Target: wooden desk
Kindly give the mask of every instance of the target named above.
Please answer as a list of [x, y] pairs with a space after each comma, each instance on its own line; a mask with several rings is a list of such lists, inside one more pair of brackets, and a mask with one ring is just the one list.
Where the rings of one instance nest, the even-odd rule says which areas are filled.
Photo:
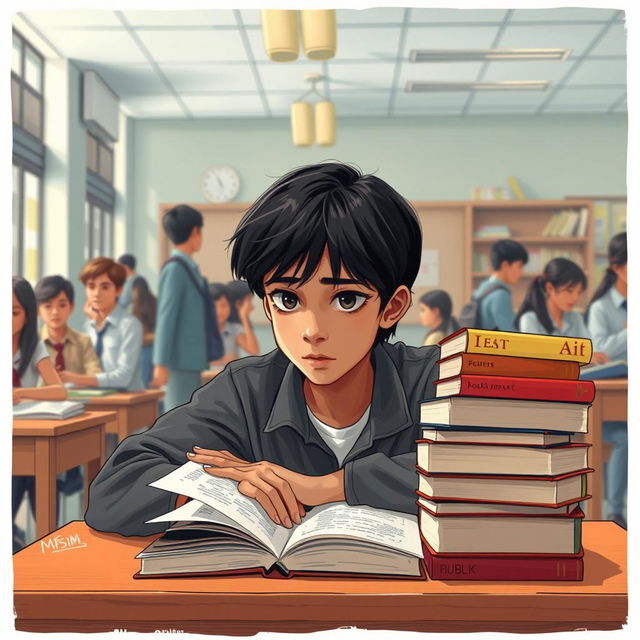
[[57, 474], [82, 464], [86, 464], [85, 484], [85, 507], [88, 494], [88, 486], [104, 463], [104, 440], [105, 426], [115, 421], [115, 414], [111, 412], [98, 412], [92, 411], [64, 420], [13, 420], [13, 460], [12, 475], [35, 475], [35, 520], [37, 537], [45, 536], [56, 528], [56, 478]]
[[119, 442], [135, 431], [143, 427], [151, 427], [159, 415], [158, 404], [165, 393], [160, 390], [143, 390], [145, 391], [116, 393], [107, 396], [97, 397], [87, 399], [87, 408], [93, 411], [113, 411], [116, 415], [115, 422], [110, 423], [107, 427], [107, 433], [117, 434]]
[[595, 469], [594, 473], [588, 474], [588, 492], [594, 497], [584, 503], [586, 507], [585, 515], [588, 519], [597, 520], [602, 520], [602, 507], [604, 479], [603, 472], [603, 454], [602, 425], [603, 421], [627, 421], [628, 379], [622, 379], [595, 380], [596, 390], [594, 401], [589, 411], [589, 431], [584, 437], [584, 441], [592, 444], [590, 451], [590, 466]]
[[[585, 576], [584, 582], [494, 582], [397, 580], [271, 579], [249, 576], [209, 578], [132, 579], [141, 562], [133, 557], [155, 537], [129, 538], [95, 532], [81, 522], [72, 522], [56, 533], [27, 547], [14, 556], [14, 584], [16, 627], [20, 631], [81, 632], [180, 630], [193, 633], [251, 635], [260, 631], [283, 632], [308, 632], [352, 625], [364, 628], [442, 632], [473, 631], [540, 632], [582, 629], [619, 629], [626, 620], [627, 610], [626, 531], [611, 522], [588, 522], [584, 524]], [[56, 541], [75, 547], [56, 554]]]

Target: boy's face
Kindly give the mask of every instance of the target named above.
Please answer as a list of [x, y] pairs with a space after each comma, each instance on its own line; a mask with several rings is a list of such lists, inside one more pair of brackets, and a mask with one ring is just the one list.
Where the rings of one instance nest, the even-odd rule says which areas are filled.
[[121, 292], [121, 288], [118, 289], [106, 273], [86, 281], [85, 290], [87, 300], [91, 307], [98, 311], [110, 310], [115, 306], [117, 297]]
[[506, 260], [502, 262], [501, 269], [505, 277], [508, 284], [513, 285], [517, 284], [521, 277], [523, 272], [524, 262], [520, 260], [515, 261], [510, 263]]
[[64, 292], [60, 292], [57, 296], [38, 305], [39, 315], [47, 327], [55, 329], [66, 327], [68, 319], [73, 310], [73, 306]]
[[293, 364], [314, 384], [331, 384], [347, 373], [357, 364], [369, 355], [379, 328], [389, 328], [403, 316], [410, 304], [410, 293], [406, 287], [400, 286], [381, 314], [379, 293], [352, 280], [343, 268], [337, 281], [333, 278], [327, 250], [326, 249], [316, 271], [306, 283], [299, 285], [299, 279], [294, 276], [295, 267], [286, 272], [282, 279], [268, 284], [271, 274], [265, 278], [265, 297], [263, 301], [265, 311], [271, 322], [277, 344]]

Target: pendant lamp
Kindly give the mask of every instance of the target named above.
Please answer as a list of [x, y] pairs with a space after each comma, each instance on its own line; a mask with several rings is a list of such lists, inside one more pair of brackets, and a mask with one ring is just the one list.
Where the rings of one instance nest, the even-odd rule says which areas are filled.
[[335, 10], [300, 10], [300, 20], [302, 40], [304, 52], [309, 59], [316, 60], [326, 60], [335, 56], [337, 39], [336, 18]]
[[315, 134], [316, 144], [320, 146], [331, 146], [335, 144], [336, 134], [336, 116], [334, 103], [325, 100], [315, 104]]
[[266, 55], [274, 62], [287, 62], [297, 59], [299, 51], [297, 18], [295, 10], [263, 10], [261, 12], [262, 31]]
[[291, 106], [291, 125], [292, 137], [294, 145], [304, 147], [309, 146], [313, 143], [314, 137], [313, 110], [310, 103], [302, 101], [296, 101]]

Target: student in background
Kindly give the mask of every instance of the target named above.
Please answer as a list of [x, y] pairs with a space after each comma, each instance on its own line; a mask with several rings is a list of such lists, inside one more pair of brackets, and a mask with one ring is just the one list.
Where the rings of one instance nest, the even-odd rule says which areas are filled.
[[450, 297], [446, 291], [442, 290], [434, 290], [425, 294], [420, 298], [419, 305], [419, 318], [422, 325], [429, 328], [423, 343], [423, 346], [435, 345], [445, 337], [456, 331], [459, 327], [457, 322], [452, 315], [452, 302]]
[[[67, 396], [65, 388], [43, 343], [38, 340], [37, 325], [37, 304], [34, 292], [28, 281], [21, 277], [13, 276], [12, 316], [13, 389], [13, 404], [26, 400], [65, 400]], [[15, 518], [26, 491], [32, 510], [35, 509], [35, 487], [34, 476], [12, 476], [13, 552], [24, 546], [24, 533], [15, 525]], [[37, 387], [39, 377], [43, 379], [44, 386]]]
[[153, 345], [156, 320], [157, 304], [156, 298], [151, 291], [145, 278], [139, 277], [134, 283], [131, 289], [132, 307], [132, 314], [141, 322], [143, 329], [143, 337], [141, 357], [142, 377], [145, 388], [149, 388], [153, 373]]
[[[594, 349], [605, 352], [610, 360], [627, 360], [627, 235], [625, 231], [614, 236], [609, 243], [608, 252], [609, 265], [602, 281], [591, 299], [585, 315], [588, 327], [592, 337]], [[613, 445], [611, 456], [606, 466], [606, 476], [605, 489], [609, 518], [625, 528], [627, 526], [624, 506], [628, 474], [628, 446], [627, 423], [620, 421], [604, 421], [602, 427], [602, 438]]]
[[101, 365], [88, 335], [75, 330], [68, 326], [68, 320], [74, 309], [74, 288], [70, 281], [58, 275], [42, 278], [36, 286], [35, 293], [40, 317], [44, 323], [40, 332], [40, 337], [53, 361], [57, 372], [68, 371], [80, 374], [96, 374], [102, 372]]
[[62, 379], [81, 387], [115, 388], [132, 391], [144, 389], [141, 373], [142, 326], [139, 320], [124, 310], [117, 302], [125, 280], [125, 270], [121, 265], [107, 257], [98, 257], [86, 263], [79, 274], [79, 278], [85, 286], [86, 302], [85, 311], [89, 319], [85, 325], [85, 332], [89, 334], [96, 353], [101, 362], [103, 373], [91, 374], [78, 374], [67, 371], [61, 373]]
[[493, 330], [514, 331], [515, 327], [511, 291], [511, 287], [516, 285], [521, 278], [524, 265], [528, 262], [528, 253], [522, 244], [510, 239], [502, 239], [493, 244], [490, 256], [493, 269], [493, 274], [479, 285], [473, 294], [474, 299], [479, 300], [479, 315], [480, 323], [478, 328]]
[[117, 262], [122, 265], [125, 270], [126, 278], [120, 294], [118, 298], [118, 304], [128, 311], [132, 302], [132, 287], [142, 276], [135, 271], [137, 261], [134, 255], [130, 254], [123, 254], [118, 258]]
[[253, 295], [248, 284], [244, 281], [238, 280], [234, 280], [227, 283], [226, 288], [231, 308], [231, 312], [228, 320], [229, 324], [235, 324], [239, 325], [239, 332], [237, 333], [236, 340], [237, 345], [249, 355], [259, 355], [259, 344], [250, 320], [250, 314], [254, 310], [253, 299]]
[[[516, 324], [520, 332], [576, 337], [589, 339], [590, 335], [586, 327], [581, 314], [573, 309], [587, 285], [587, 279], [581, 268], [569, 259], [558, 257], [548, 262], [542, 274], [533, 279], [520, 309], [516, 317]], [[607, 361], [607, 355], [601, 352], [593, 352], [592, 361], [600, 364]]]
[[214, 306], [217, 325], [223, 343], [224, 351], [222, 357], [209, 363], [210, 367], [220, 367], [238, 358], [239, 355], [237, 350], [236, 337], [238, 327], [237, 323], [230, 325], [228, 321], [231, 314], [231, 305], [226, 286], [221, 283], [211, 283], [209, 286], [209, 293]]

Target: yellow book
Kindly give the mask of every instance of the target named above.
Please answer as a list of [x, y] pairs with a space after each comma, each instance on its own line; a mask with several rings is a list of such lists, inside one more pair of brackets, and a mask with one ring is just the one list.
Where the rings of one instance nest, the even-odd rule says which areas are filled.
[[440, 342], [442, 359], [460, 353], [475, 353], [526, 358], [536, 358], [569, 361], [585, 364], [590, 362], [592, 355], [592, 344], [590, 339], [559, 336], [551, 336], [536, 334], [514, 332], [494, 331], [470, 328], [463, 328]]
[[522, 201], [526, 200], [524, 193], [519, 183], [515, 177], [511, 176], [507, 180], [508, 184], [510, 188], [517, 200]]

